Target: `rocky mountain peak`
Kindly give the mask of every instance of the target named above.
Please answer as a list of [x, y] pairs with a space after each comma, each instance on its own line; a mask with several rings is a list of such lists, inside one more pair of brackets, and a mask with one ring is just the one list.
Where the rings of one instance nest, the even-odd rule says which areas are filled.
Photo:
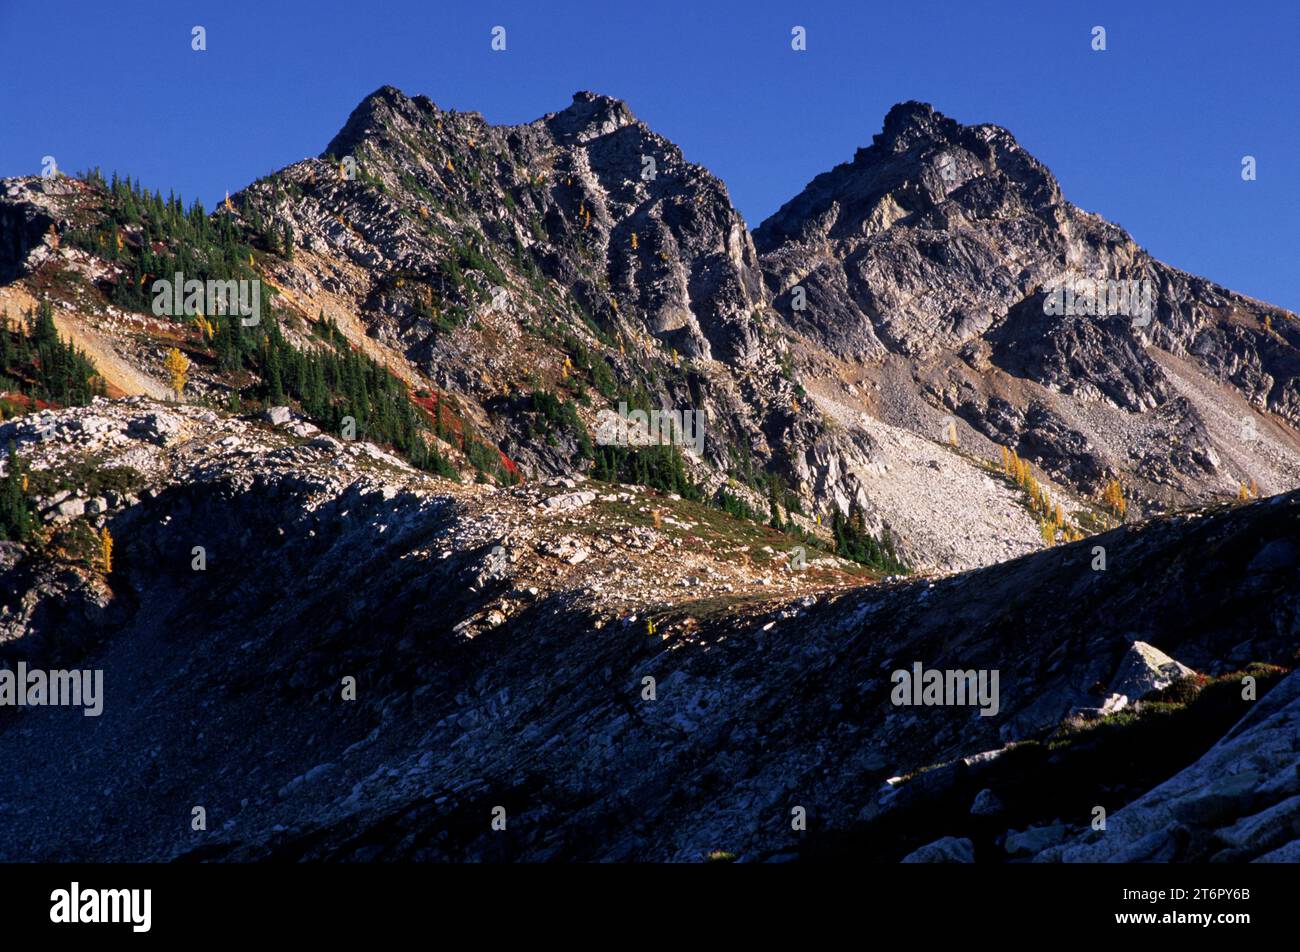
[[[1063, 201], [1059, 186], [1047, 168], [1021, 147], [1007, 130], [991, 125], [965, 126], [922, 102], [908, 101], [891, 107], [871, 145], [857, 150], [852, 160], [817, 176], [798, 194], [755, 230], [756, 246], [765, 253], [790, 240], [820, 240], [829, 233], [849, 237], [876, 234], [898, 222], [915, 223], [924, 217], [933, 228], [952, 225], [954, 210], [966, 221], [1006, 217], [1026, 211], [1042, 213]], [[948, 203], [953, 207], [936, 217], [928, 213]]]
[[908, 101], [894, 105], [886, 115], [881, 133], [875, 135], [872, 140], [876, 148], [891, 153], [905, 152], [918, 142], [955, 141], [960, 135], [962, 128], [960, 124], [938, 112], [930, 104], [917, 101]]
[[553, 133], [558, 139], [581, 142], [611, 133], [638, 122], [627, 104], [618, 99], [589, 91], [580, 91], [574, 94], [572, 104], [560, 112], [548, 115], [545, 120]]
[[425, 96], [414, 100], [392, 85], [385, 85], [365, 97], [352, 112], [343, 127], [326, 148], [326, 154], [343, 155], [353, 152], [361, 142], [371, 138], [379, 137], [399, 123], [417, 121], [422, 111], [437, 112], [436, 107]]

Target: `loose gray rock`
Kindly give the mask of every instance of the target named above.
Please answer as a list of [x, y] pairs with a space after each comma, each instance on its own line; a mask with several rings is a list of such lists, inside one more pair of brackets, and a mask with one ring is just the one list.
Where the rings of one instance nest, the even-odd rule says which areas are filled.
[[1031, 827], [1022, 832], [1009, 831], [1005, 839], [1004, 848], [1010, 856], [1035, 855], [1051, 846], [1055, 846], [1069, 837], [1071, 829], [1064, 824], [1054, 824], [1049, 826]]
[[542, 505], [545, 509], [553, 511], [569, 511], [586, 505], [596, 500], [596, 493], [592, 491], [581, 491], [554, 496], [545, 500]]
[[132, 435], [165, 447], [173, 442], [179, 434], [181, 427], [179, 421], [167, 414], [160, 412], [154, 412], [132, 419], [128, 425], [128, 432]]
[[902, 858], [901, 863], [974, 863], [974, 849], [972, 840], [948, 836], [925, 845]]
[[971, 814], [977, 816], [995, 816], [1003, 812], [1004, 806], [1001, 800], [991, 789], [986, 788], [978, 791], [970, 809]]

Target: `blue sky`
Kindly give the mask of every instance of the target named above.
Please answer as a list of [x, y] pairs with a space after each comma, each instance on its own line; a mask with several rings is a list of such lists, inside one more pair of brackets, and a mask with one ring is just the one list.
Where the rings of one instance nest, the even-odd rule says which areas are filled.
[[[1170, 263], [1292, 310], [1300, 308], [1300, 5], [1291, 0], [1226, 4], [1201, 0], [1123, 2], [936, 0], [811, 2], [512, 2], [428, 0], [379, 3], [146, 0], [46, 3], [0, 0], [0, 176], [37, 173], [46, 154], [69, 172], [96, 165], [209, 203], [261, 175], [323, 149], [361, 97], [384, 84], [427, 95], [441, 107], [479, 111], [491, 122], [524, 122], [567, 105], [574, 91], [590, 89], [625, 99], [637, 115], [723, 179], [752, 228], [821, 172], [868, 143], [892, 103], [919, 98], [961, 121], [1003, 124], [1056, 173], [1069, 199], [1126, 227], [1139, 243]], [[789, 33], [796, 24], [807, 29], [807, 51], [792, 52]], [[207, 52], [191, 50], [191, 27], [207, 28]], [[507, 51], [489, 49], [494, 25], [506, 26]], [[1242, 156], [1257, 158], [1258, 180], [1241, 180]], [[1108, 50], [1091, 51], [1091, 29], [1106, 27]]]

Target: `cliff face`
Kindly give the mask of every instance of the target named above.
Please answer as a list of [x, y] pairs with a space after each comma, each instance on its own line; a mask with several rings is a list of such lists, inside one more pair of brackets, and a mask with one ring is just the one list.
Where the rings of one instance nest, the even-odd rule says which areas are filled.
[[1295, 484], [1299, 328], [1294, 316], [1151, 259], [1123, 230], [1068, 203], [1050, 172], [997, 126], [961, 126], [920, 102], [894, 106], [872, 145], [812, 182], [753, 233], [775, 305], [792, 331], [844, 363], [869, 370], [905, 357], [915, 379], [894, 413], [915, 429], [937, 431], [934, 409], [958, 416], [976, 447], [987, 448], [985, 438], [1016, 449], [1068, 486], [1089, 493], [1109, 474], [1126, 474], [1152, 508], [1213, 496], [1255, 478], [1278, 490]]

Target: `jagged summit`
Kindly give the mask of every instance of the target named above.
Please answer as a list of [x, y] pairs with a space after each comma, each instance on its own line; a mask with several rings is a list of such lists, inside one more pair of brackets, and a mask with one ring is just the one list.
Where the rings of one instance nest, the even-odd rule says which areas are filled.
[[543, 119], [557, 136], [583, 140], [610, 133], [637, 122], [631, 110], [624, 101], [589, 91], [580, 91], [574, 94], [571, 105], [559, 112], [546, 115]]
[[375, 139], [388, 146], [402, 145], [402, 136], [397, 132], [438, 123], [443, 116], [469, 116], [484, 126], [504, 132], [545, 124], [557, 138], [569, 142], [581, 142], [609, 134], [630, 125], [641, 125], [625, 101], [586, 90], [576, 92], [570, 105], [559, 111], [548, 113], [534, 122], [517, 125], [489, 126], [477, 112], [443, 111], [425, 95], [409, 96], [395, 86], [385, 85], [365, 97], [352, 112], [344, 126], [326, 148], [326, 154], [339, 155], [350, 153], [368, 139]]
[[[754, 237], [759, 251], [768, 252], [787, 240], [809, 238], [808, 222], [818, 234], [826, 231], [820, 226], [835, 223], [843, 233], [859, 233], [864, 227], [873, 232], [898, 220], [893, 205], [911, 212], [936, 207], [948, 201], [965, 202], [976, 215], [991, 197], [983, 187], [966, 196], [955, 194], [970, 181], [986, 177], [1025, 208], [1046, 209], [1063, 201], [1058, 185], [1048, 168], [1023, 149], [1006, 129], [988, 124], [966, 126], [935, 110], [930, 104], [910, 100], [893, 106], [884, 118], [881, 132], [874, 135], [871, 145], [857, 149], [853, 159], [815, 177], [803, 190], [755, 229]], [[876, 208], [879, 198], [892, 193], [891, 209], [883, 214]], [[860, 221], [854, 212], [877, 216], [869, 222]]]
[[340, 131], [327, 146], [325, 152], [332, 155], [343, 155], [352, 152], [362, 142], [370, 138], [381, 136], [397, 122], [402, 121], [410, 122], [419, 121], [421, 115], [432, 115], [438, 111], [432, 101], [423, 96], [412, 98], [393, 86], [384, 85], [367, 96], [357, 105]]
[[[907, 361], [907, 383], [890, 385], [891, 418], [914, 427], [936, 410], [969, 425], [975, 438], [1031, 447], [1036, 463], [1073, 484], [1098, 486], [1107, 471], [1126, 469], [1140, 456], [1137, 472], [1154, 496], [1172, 499], [1194, 485], [1218, 484], [1223, 492], [1252, 478], [1226, 461], [1239, 459], [1239, 431], [1261, 411], [1300, 421], [1300, 381], [1295, 373], [1296, 329], [1294, 318], [1152, 259], [1123, 229], [1070, 204], [1050, 170], [998, 125], [958, 123], [923, 102], [905, 102], [891, 108], [872, 144], [813, 180], [752, 233], [773, 303], [795, 333], [813, 343], [811, 349], [857, 365], [886, 367], [896, 357]], [[1105, 299], [1051, 315], [1046, 297], [1066, 287], [1139, 287], [1147, 302], [1141, 315]], [[1189, 388], [1171, 362], [1183, 361], [1232, 390], [1224, 392], [1206, 382]], [[1123, 458], [1104, 449], [1125, 432]]]
[[882, 132], [872, 137], [875, 147], [891, 152], [904, 152], [919, 141], [956, 140], [962, 129], [961, 124], [936, 111], [930, 104], [917, 101], [908, 101], [894, 105], [885, 116]]

